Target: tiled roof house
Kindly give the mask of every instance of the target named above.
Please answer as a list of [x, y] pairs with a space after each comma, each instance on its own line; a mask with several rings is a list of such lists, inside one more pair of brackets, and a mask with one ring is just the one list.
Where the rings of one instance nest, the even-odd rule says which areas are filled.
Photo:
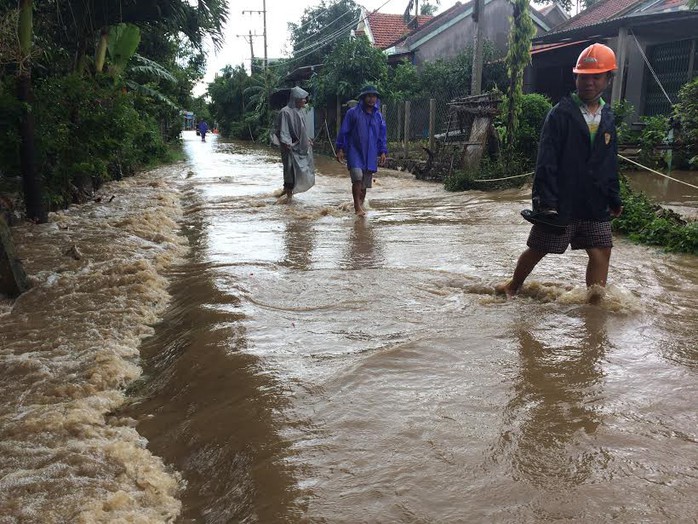
[[[472, 44], [476, 27], [473, 17], [475, 0], [463, 3], [458, 2], [442, 13], [427, 20], [406, 34], [394, 39], [390, 44], [382, 46], [389, 58], [408, 59], [416, 65], [425, 62], [456, 56]], [[495, 47], [500, 50], [502, 55], [506, 52], [512, 9], [512, 5], [509, 0], [486, 0], [483, 18], [484, 38], [494, 43]], [[534, 10], [531, 15], [538, 32], [542, 34], [551, 28], [544, 16]]]
[[616, 52], [618, 68], [611, 91], [607, 97], [613, 101], [625, 99], [635, 107], [635, 116], [645, 115], [668, 114], [681, 86], [698, 74], [698, 10], [688, 10], [687, 0], [602, 0], [533, 40], [533, 62], [525, 90], [548, 94], [555, 101], [575, 87], [571, 69], [582, 49], [594, 42], [606, 43]]
[[[365, 34], [374, 47], [384, 49], [397, 40], [403, 37], [415, 29], [415, 27], [408, 27], [403, 14], [392, 14], [377, 12], [368, 13], [364, 11], [364, 15], [361, 20], [356, 30], [356, 34]], [[416, 19], [416, 27], [420, 28], [426, 23], [434, 17], [420, 14]]]

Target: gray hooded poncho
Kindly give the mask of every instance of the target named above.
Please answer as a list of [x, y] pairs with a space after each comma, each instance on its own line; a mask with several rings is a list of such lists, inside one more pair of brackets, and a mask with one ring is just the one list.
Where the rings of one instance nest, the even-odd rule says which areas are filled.
[[291, 91], [288, 104], [280, 111], [277, 121], [277, 137], [281, 145], [282, 159], [284, 170], [284, 187], [293, 187], [293, 193], [301, 193], [311, 188], [315, 184], [314, 165], [312, 147], [306, 130], [305, 115], [305, 110], [296, 108], [296, 101], [307, 97], [309, 93], [299, 87], [294, 87]]

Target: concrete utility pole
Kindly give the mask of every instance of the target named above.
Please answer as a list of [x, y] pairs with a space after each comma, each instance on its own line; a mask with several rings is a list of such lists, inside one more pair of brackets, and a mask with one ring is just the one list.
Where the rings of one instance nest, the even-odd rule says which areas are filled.
[[[268, 65], [268, 61], [267, 48], [268, 50], [267, 41], [267, 33], [266, 12], [267, 14], [266, 5], [266, 0], [263, 0], [263, 6], [262, 10], [243, 10], [242, 13], [243, 15], [249, 13], [262, 14], [263, 18], [263, 32], [261, 36], [263, 36], [264, 54], [264, 61], [263, 65], [265, 72]], [[259, 36], [258, 34], [254, 36]]]
[[263, 0], [263, 8], [262, 12], [263, 16], [263, 32], [264, 54], [264, 70], [267, 70], [268, 63], [267, 48], [268, 50], [267, 41], [267, 37], [266, 8], [266, 0]]
[[250, 65], [251, 63], [250, 69], [252, 70], [254, 63], [255, 57], [253, 43], [253, 39], [262, 35], [253, 34], [251, 30], [250, 30], [248, 35], [236, 34], [238, 35], [234, 35], [239, 38], [243, 38], [249, 43], [250, 47], [250, 52], [251, 58]]
[[250, 46], [251, 66], [252, 69], [252, 64], [254, 64], [254, 58], [255, 60], [253, 41], [253, 35], [251, 30], [249, 30], [249, 35], [248, 42]]
[[472, 17], [476, 27], [473, 48], [473, 57], [471, 79], [471, 95], [477, 95], [481, 94], [483, 59], [483, 24], [484, 18], [485, 0], [475, 0]]

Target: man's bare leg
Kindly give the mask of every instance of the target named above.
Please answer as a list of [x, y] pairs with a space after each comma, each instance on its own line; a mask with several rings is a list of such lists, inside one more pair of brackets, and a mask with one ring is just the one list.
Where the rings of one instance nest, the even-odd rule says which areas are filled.
[[366, 190], [363, 186], [362, 182], [352, 182], [352, 193], [355, 211], [356, 215], [362, 216], [366, 214], [363, 208], [363, 203], [362, 194], [365, 199], [365, 194]]
[[501, 294], [505, 294], [507, 298], [511, 298], [516, 295], [527, 277], [533, 270], [539, 261], [547, 254], [530, 248], [528, 248], [520, 255], [511, 280], [495, 285], [495, 292]]
[[591, 248], [586, 250], [589, 257], [586, 272], [586, 284], [588, 288], [594, 285], [606, 286], [610, 260], [611, 252], [611, 247], [606, 248]]

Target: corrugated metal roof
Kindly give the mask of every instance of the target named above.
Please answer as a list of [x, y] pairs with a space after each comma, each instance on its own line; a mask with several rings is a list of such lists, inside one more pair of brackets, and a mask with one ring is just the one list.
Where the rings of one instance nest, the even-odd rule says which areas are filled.
[[600, 0], [600, 1], [559, 25], [554, 28], [552, 33], [561, 32], [592, 25], [614, 18], [634, 5], [641, 3], [637, 0]]
[[596, 25], [611, 20], [640, 15], [656, 13], [679, 11], [686, 9], [687, 0], [600, 0], [582, 12], [555, 27], [548, 35]]

